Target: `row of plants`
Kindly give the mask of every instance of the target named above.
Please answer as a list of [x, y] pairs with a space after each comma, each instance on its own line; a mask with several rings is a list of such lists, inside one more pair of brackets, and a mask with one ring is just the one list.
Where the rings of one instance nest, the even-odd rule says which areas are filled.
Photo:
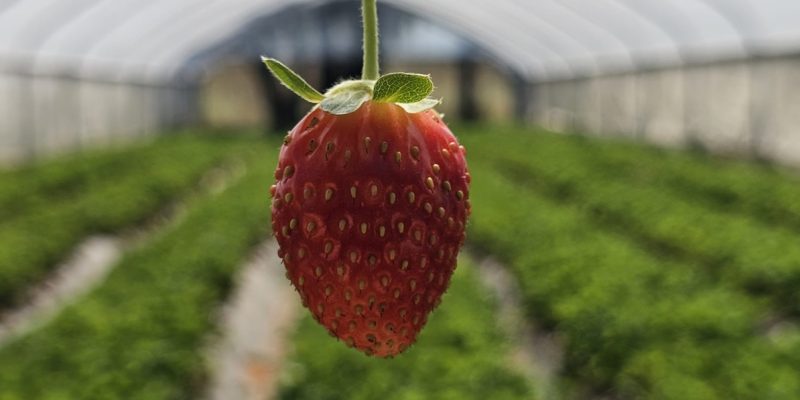
[[213, 312], [225, 298], [231, 287], [237, 268], [254, 245], [268, 236], [268, 185], [275, 160], [269, 158], [277, 145], [266, 145], [253, 142], [243, 161], [248, 169], [245, 176], [220, 193], [197, 199], [180, 222], [161, 231], [141, 246], [126, 254], [104, 283], [86, 297], [67, 307], [45, 327], [0, 349], [0, 399], [174, 399], [197, 398], [203, 389], [206, 371], [203, 349], [214, 326]]
[[[19, 301], [29, 287], [39, 281], [83, 239], [90, 234], [115, 232], [143, 222], [192, 189], [210, 168], [224, 164], [226, 160], [247, 147], [252, 140], [213, 138], [196, 138], [182, 137], [162, 140], [123, 155], [127, 157], [137, 154], [137, 158], [111, 162], [100, 170], [86, 171], [81, 167], [72, 168], [61, 162], [54, 163], [83, 177], [75, 189], [56, 190], [46, 184], [36, 190], [29, 188], [31, 193], [35, 193], [42, 206], [19, 206], [19, 214], [0, 223], [0, 307], [6, 307]], [[115, 151], [112, 157], [122, 157], [121, 152]], [[95, 154], [94, 159], [106, 159]], [[106, 171], [107, 168], [120, 168], [115, 170]], [[75, 163], [82, 164], [79, 157]], [[51, 179], [43, 176], [42, 181]]]
[[628, 142], [578, 139], [584, 143], [583, 153], [594, 168], [605, 170], [611, 176], [617, 176], [627, 180], [634, 179], [642, 183], [668, 188], [692, 200], [704, 203], [709, 207], [752, 216], [768, 224], [780, 225], [800, 231], [800, 180], [796, 171], [791, 171], [776, 165], [756, 163], [710, 155], [702, 152], [692, 152], [659, 149], [638, 143]]
[[[571, 153], [580, 150], [539, 147], [523, 147], [509, 143], [497, 144], [479, 155], [518, 184], [541, 192], [561, 201], [568, 201], [585, 207], [593, 220], [625, 235], [659, 255], [697, 263], [713, 278], [728, 282], [749, 292], [769, 298], [777, 314], [800, 314], [800, 295], [796, 289], [800, 283], [800, 248], [796, 244], [800, 235], [786, 227], [769, 225], [746, 214], [733, 213], [708, 207], [656, 184], [624, 178], [576, 159]], [[579, 151], [587, 152], [593, 149], [587, 148]]]
[[325, 330], [310, 317], [303, 319], [293, 337], [294, 352], [281, 385], [279, 399], [347, 400], [396, 399], [534, 399], [530, 383], [508, 367], [508, 342], [496, 325], [494, 300], [481, 288], [474, 265], [463, 257], [440, 308], [434, 311], [418, 342], [403, 354], [391, 360], [366, 357], [329, 337]]
[[[659, 148], [628, 140], [557, 134], [536, 129], [506, 126], [494, 129], [501, 147], [512, 146], [529, 150], [533, 156], [545, 152], [550, 154], [557, 153], [574, 163], [582, 165], [610, 178], [663, 188], [679, 194], [687, 199], [714, 209], [748, 215], [770, 224], [783, 226], [800, 231], [800, 179], [797, 172], [776, 165], [757, 163], [711, 155], [701, 152]], [[483, 129], [479, 127], [467, 127], [467, 132]]]
[[790, 399], [800, 397], [800, 385], [795, 372], [800, 366], [791, 336], [766, 337], [758, 334], [766, 308], [763, 302], [723, 282], [719, 282], [693, 263], [660, 259], [625, 235], [614, 232], [587, 216], [587, 209], [580, 204], [560, 202], [509, 179], [474, 150], [470, 161], [473, 180], [472, 202], [475, 209], [469, 231], [472, 245], [503, 258], [518, 279], [528, 312], [546, 328], [559, 333], [565, 340], [564, 391], [578, 397], [609, 394], [622, 398], [673, 399], [702, 399], [757, 398]]
[[151, 168], [151, 165], [162, 165], [172, 159], [179, 159], [196, 153], [209, 154], [218, 143], [226, 141], [224, 137], [213, 138], [207, 135], [206, 140], [196, 140], [197, 132], [187, 132], [159, 136], [148, 142], [138, 142], [122, 148], [95, 149], [37, 162], [9, 170], [0, 170], [0, 225], [16, 217], [36, 212], [46, 208], [52, 207], [54, 203], [64, 202], [102, 185], [113, 183], [116, 179], [137, 173], [139, 170]]

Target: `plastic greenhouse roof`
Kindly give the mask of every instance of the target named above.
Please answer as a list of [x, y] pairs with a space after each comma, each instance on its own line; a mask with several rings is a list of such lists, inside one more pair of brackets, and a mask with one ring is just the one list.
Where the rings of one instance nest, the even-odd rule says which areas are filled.
[[[552, 80], [598, 73], [745, 57], [779, 54], [800, 51], [800, 0], [494, 0], [490, 2], [455, 0], [381, 0], [380, 2], [433, 20], [480, 45], [528, 80]], [[26, 73], [72, 73], [84, 76], [100, 75], [121, 80], [164, 81], [179, 75], [193, 54], [231, 37], [249, 22], [297, 4], [323, 4], [320, 0], [0, 0], [0, 69]]]

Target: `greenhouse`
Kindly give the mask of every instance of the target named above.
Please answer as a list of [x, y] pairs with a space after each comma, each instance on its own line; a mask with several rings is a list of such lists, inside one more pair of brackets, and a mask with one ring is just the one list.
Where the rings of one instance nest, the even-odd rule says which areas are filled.
[[[158, 0], [0, 0], [0, 399], [799, 399], [800, 391], [800, 93], [800, 2], [789, 0], [517, 0], [473, 1], [377, 0], [380, 42], [370, 42], [371, 0]], [[411, 347], [393, 342], [405, 327], [422, 331], [408, 336]], [[304, 256], [317, 263], [302, 270]]]

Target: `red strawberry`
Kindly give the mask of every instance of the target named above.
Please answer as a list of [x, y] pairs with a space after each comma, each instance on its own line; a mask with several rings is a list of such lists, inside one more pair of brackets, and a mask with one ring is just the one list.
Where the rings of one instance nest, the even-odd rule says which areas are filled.
[[273, 226], [290, 279], [317, 320], [337, 337], [369, 354], [391, 356], [401, 352], [412, 343], [446, 289], [456, 265], [457, 254], [464, 240], [465, 221], [469, 212], [468, 191], [469, 180], [463, 148], [434, 111], [410, 114], [395, 104], [368, 102], [353, 113], [337, 117], [317, 108], [304, 118], [287, 137], [281, 151], [272, 206]]
[[288, 87], [310, 102], [320, 103], [286, 136], [275, 175], [277, 182], [272, 188], [272, 225], [289, 278], [316, 319], [336, 337], [370, 355], [385, 357], [396, 355], [412, 344], [446, 289], [456, 265], [457, 254], [464, 241], [466, 220], [470, 211], [468, 196], [470, 177], [466, 166], [465, 151], [432, 107], [439, 103], [426, 97], [434, 89], [429, 76], [399, 73], [379, 77], [377, 69], [377, 37], [371, 37], [377, 26], [374, 0], [363, 0], [365, 28], [365, 63], [364, 80], [343, 82], [322, 95], [282, 64], [272, 59], [264, 59], [269, 69]]

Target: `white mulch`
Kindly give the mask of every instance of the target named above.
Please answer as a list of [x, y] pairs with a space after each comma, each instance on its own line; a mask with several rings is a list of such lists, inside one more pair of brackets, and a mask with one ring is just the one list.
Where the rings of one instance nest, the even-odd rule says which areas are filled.
[[212, 369], [211, 383], [208, 392], [208, 398], [215, 400], [260, 400], [274, 398], [283, 362], [287, 354], [288, 338], [292, 331], [300, 308], [299, 299], [284, 275], [284, 269], [277, 255], [277, 245], [271, 240], [260, 246], [242, 269], [237, 279], [236, 289], [222, 311], [221, 322], [221, 336], [212, 347], [210, 354]]

